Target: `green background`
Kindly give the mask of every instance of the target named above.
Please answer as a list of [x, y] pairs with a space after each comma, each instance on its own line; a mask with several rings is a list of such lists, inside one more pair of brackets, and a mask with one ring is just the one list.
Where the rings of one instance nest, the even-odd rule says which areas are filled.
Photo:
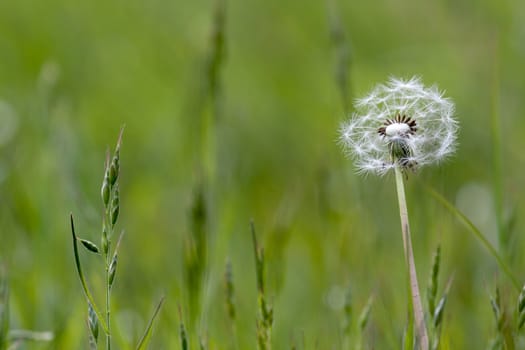
[[[341, 349], [344, 295], [350, 288], [355, 318], [371, 294], [375, 297], [364, 341], [365, 348], [400, 348], [407, 319], [407, 283], [393, 175], [359, 177], [337, 143], [339, 124], [351, 115], [351, 102], [391, 76], [408, 78], [418, 74], [426, 85], [436, 83], [455, 103], [460, 128], [458, 154], [440, 166], [424, 168], [416, 175], [409, 175], [406, 186], [416, 260], [423, 296], [435, 247], [442, 244], [441, 290], [449, 276], [455, 275], [446, 310], [443, 343], [453, 349], [484, 349], [496, 332], [489, 297], [498, 284], [511, 314], [518, 294], [494, 260], [465, 228], [424, 189], [426, 184], [436, 189], [467, 215], [493, 244], [498, 245], [498, 228], [511, 237], [498, 247], [521, 284], [525, 279], [523, 206], [525, 150], [525, 2], [516, 0], [410, 1], [209, 1], [121, 0], [0, 1], [0, 257], [10, 271], [12, 327], [55, 331], [55, 340], [50, 344], [29, 343], [27, 349], [87, 349], [86, 306], [75, 271], [68, 220], [72, 211], [79, 235], [99, 243], [103, 210], [100, 195], [106, 149], [115, 145], [120, 127], [125, 125], [121, 156], [121, 206], [118, 230], [125, 229], [113, 297], [116, 348], [133, 348], [157, 300], [165, 294], [166, 302], [157, 321], [150, 349], [179, 349], [179, 305], [195, 348], [198, 333], [206, 336], [212, 349], [229, 348], [231, 333], [225, 309], [223, 278], [227, 256], [232, 261], [237, 311], [236, 329], [239, 349], [255, 349], [256, 304], [255, 270], [249, 223], [253, 218], [261, 245], [265, 246], [267, 294], [274, 308], [273, 348]], [[188, 291], [185, 280], [185, 256], [192, 229], [190, 212], [198, 189], [203, 189], [208, 205], [206, 283], [202, 286], [201, 316], [196, 323], [189, 322]], [[82, 261], [102, 306], [102, 262], [82, 251]]]

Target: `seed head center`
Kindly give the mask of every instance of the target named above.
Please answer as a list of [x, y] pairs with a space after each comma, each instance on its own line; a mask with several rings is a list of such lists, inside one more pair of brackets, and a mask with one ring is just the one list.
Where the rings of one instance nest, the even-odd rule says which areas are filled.
[[411, 118], [404, 115], [397, 114], [394, 118], [386, 120], [383, 124], [378, 130], [378, 134], [391, 140], [394, 139], [407, 138], [415, 134], [417, 130], [417, 126], [416, 121]]
[[394, 123], [387, 126], [386, 125], [385, 132], [386, 136], [392, 137], [395, 136], [404, 136], [410, 133], [410, 127], [408, 124], [404, 123]]

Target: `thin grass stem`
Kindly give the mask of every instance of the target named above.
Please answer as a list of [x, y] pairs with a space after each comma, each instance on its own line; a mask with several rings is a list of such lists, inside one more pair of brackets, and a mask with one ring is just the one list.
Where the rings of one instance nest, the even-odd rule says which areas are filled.
[[[107, 350], [111, 350], [111, 339], [110, 316], [110, 272], [109, 274], [110, 266], [110, 254], [106, 251], [105, 264], [105, 275], [106, 291], [105, 289], [106, 295], [106, 320], [108, 331], [106, 334], [106, 346]], [[109, 243], [108, 241], [108, 250], [109, 252]]]
[[521, 290], [521, 287], [514, 275], [509, 267], [498, 253], [496, 249], [473, 223], [460, 211], [456, 207], [440, 194], [430, 187], [426, 186], [428, 192], [436, 199], [447, 209], [459, 219], [459, 220], [481, 243], [496, 260], [499, 266], [511, 281], [518, 292]]

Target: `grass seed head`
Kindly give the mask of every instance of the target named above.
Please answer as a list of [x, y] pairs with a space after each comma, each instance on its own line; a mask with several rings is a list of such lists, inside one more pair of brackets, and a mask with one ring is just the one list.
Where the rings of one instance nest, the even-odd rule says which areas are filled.
[[117, 265], [117, 254], [114, 255], [109, 267], [109, 278], [108, 276], [109, 287], [111, 288], [113, 284], [115, 278]]
[[88, 240], [84, 239], [79, 239], [83, 246], [90, 252], [98, 254], [99, 252], [99, 248], [92, 242]]
[[118, 183], [114, 190], [113, 197], [110, 208], [110, 216], [112, 228], [116, 223], [118, 218], [119, 212], [119, 192]]
[[225, 279], [226, 301], [226, 307], [228, 315], [231, 320], [234, 320], [236, 315], [234, 296], [234, 289], [233, 278], [232, 265], [229, 259], [226, 264]]
[[91, 304], [92, 303], [88, 303], [88, 326], [95, 343], [98, 341], [99, 329], [98, 319], [94, 310]]

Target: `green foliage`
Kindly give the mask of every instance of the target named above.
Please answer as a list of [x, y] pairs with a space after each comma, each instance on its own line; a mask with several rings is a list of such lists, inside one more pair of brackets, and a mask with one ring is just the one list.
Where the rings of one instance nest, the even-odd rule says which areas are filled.
[[[363, 337], [362, 348], [399, 349], [407, 318], [406, 277], [391, 179], [359, 178], [334, 141], [340, 122], [351, 114], [353, 99], [389, 77], [420, 75], [425, 84], [437, 83], [455, 103], [461, 128], [457, 156], [407, 179], [406, 188], [415, 257], [423, 283], [431, 273], [433, 247], [439, 243], [442, 250], [434, 309], [445, 295], [447, 277], [454, 274], [454, 283], [442, 304], [440, 345], [444, 349], [484, 349], [498, 331], [485, 289], [494, 290], [497, 275], [500, 295], [517, 348], [523, 347], [523, 310], [518, 303], [525, 271], [524, 239], [525, 218], [523, 175], [525, 70], [523, 62], [524, 3], [519, 1], [343, 1], [114, 1], [25, 0], [0, 2], [0, 240], [0, 256], [9, 268], [9, 329], [53, 330], [55, 337], [49, 344], [31, 343], [31, 349], [87, 349], [90, 335], [89, 318], [98, 323], [98, 346], [103, 349], [108, 326], [105, 311], [106, 264], [109, 272], [121, 226], [127, 231], [119, 250], [111, 292], [113, 348], [135, 348], [149, 323], [153, 296], [165, 294], [166, 300], [154, 323], [150, 349], [179, 349], [177, 303], [182, 305], [188, 346], [199, 348], [199, 337], [205, 333], [209, 349], [253, 349], [257, 340], [256, 320], [260, 309], [251, 238], [245, 231], [250, 218], [255, 218], [265, 251], [264, 302], [274, 308], [271, 338], [272, 348], [337, 349], [344, 343], [345, 316], [351, 326], [350, 347], [357, 343], [356, 330], [359, 316], [371, 293], [375, 298]], [[233, 273], [236, 345], [231, 342], [232, 328], [223, 279], [225, 258], [229, 256]], [[127, 137], [112, 171], [114, 153], [105, 158], [106, 144], [125, 123]], [[64, 216], [74, 212], [73, 243], [67, 239]], [[441, 205], [420, 184], [427, 184], [457, 210]], [[193, 215], [202, 194], [205, 219]], [[1, 313], [0, 338], [6, 339], [6, 315]], [[352, 285], [351, 303], [345, 302], [346, 285]], [[104, 227], [100, 223], [108, 207], [110, 211]], [[118, 183], [118, 199], [109, 195]], [[76, 269], [84, 274], [80, 287]], [[428, 313], [429, 329], [434, 318]]]

